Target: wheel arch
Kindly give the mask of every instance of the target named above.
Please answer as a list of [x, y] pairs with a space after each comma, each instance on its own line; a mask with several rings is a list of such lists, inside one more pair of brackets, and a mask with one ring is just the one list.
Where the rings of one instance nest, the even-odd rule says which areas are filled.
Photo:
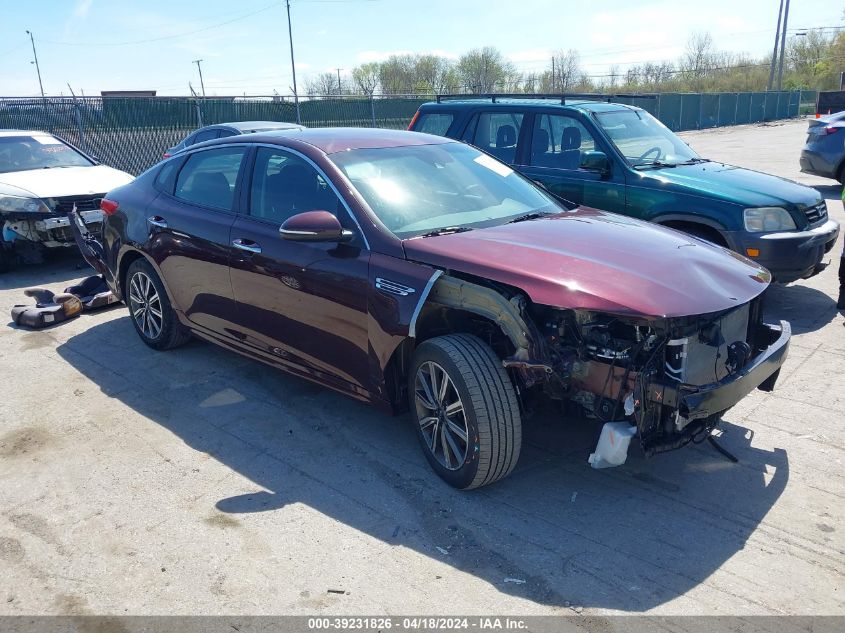
[[124, 295], [125, 278], [130, 266], [139, 259], [143, 259], [152, 266], [161, 281], [171, 305], [178, 311], [179, 307], [175, 303], [171, 292], [161, 272], [160, 268], [152, 258], [146, 253], [139, 249], [132, 247], [126, 247], [121, 254], [118, 260], [117, 269], [117, 273], [115, 281], [121, 299], [125, 301], [126, 299]]
[[407, 336], [394, 349], [384, 369], [385, 385], [394, 410], [398, 412], [404, 411], [407, 404], [406, 383], [414, 352], [419, 345], [429, 339], [448, 334], [470, 334], [476, 336], [491, 347], [506, 367], [526, 368], [536, 367], [538, 358], [544, 358], [542, 342], [528, 316], [523, 293], [513, 288], [493, 288], [477, 280], [471, 280], [438, 272], [420, 298], [412, 317]]
[[727, 248], [731, 248], [730, 244], [725, 236], [726, 228], [717, 221], [704, 217], [687, 214], [679, 214], [664, 214], [653, 219], [653, 222], [665, 227], [674, 229], [701, 237], [707, 236], [707, 239], [719, 245]]

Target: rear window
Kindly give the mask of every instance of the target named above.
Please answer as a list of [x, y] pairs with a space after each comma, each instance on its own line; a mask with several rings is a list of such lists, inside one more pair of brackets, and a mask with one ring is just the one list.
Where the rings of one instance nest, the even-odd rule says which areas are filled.
[[424, 113], [420, 115], [413, 131], [441, 136], [445, 136], [454, 119], [453, 115], [449, 113]]

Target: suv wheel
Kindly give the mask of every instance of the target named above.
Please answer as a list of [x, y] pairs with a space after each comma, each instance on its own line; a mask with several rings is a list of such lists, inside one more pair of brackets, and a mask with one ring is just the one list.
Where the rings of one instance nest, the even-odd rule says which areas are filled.
[[521, 419], [513, 384], [492, 349], [475, 336], [460, 334], [433, 338], [421, 344], [415, 353], [409, 378], [410, 409], [427, 460], [440, 477], [453, 486], [463, 489], [475, 488], [492, 483], [507, 476], [517, 463], [521, 447]]
[[164, 350], [173, 348], [183, 344], [190, 338], [190, 331], [180, 323], [169, 301], [162, 282], [152, 266], [141, 257], [130, 264], [125, 280], [125, 297], [135, 329], [145, 344], [157, 350]]

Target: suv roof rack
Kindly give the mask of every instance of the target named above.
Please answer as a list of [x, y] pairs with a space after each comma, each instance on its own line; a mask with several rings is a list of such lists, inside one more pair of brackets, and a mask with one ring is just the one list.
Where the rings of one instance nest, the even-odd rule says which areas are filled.
[[444, 100], [457, 100], [490, 99], [494, 104], [499, 99], [559, 99], [561, 104], [565, 105], [567, 100], [586, 100], [610, 102], [614, 99], [623, 98], [634, 98], [657, 99], [657, 94], [626, 94], [620, 93], [614, 94], [592, 93], [552, 93], [548, 94], [504, 93], [490, 94], [436, 94], [436, 102], [440, 103]]

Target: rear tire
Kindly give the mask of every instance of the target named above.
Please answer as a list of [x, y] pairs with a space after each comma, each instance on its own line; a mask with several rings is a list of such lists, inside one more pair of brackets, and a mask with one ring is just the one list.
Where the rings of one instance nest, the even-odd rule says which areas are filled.
[[476, 488], [498, 481], [512, 472], [519, 458], [522, 438], [521, 417], [513, 384], [492, 349], [475, 336], [456, 334], [433, 338], [421, 344], [415, 352], [409, 377], [409, 391], [410, 408], [421, 445], [428, 461], [437, 474], [449, 484], [460, 489]]
[[131, 263], [127, 271], [124, 285], [125, 291], [125, 300], [130, 312], [131, 321], [142, 341], [150, 347], [157, 350], [165, 350], [177, 347], [188, 341], [191, 336], [190, 330], [181, 324], [170, 303], [162, 281], [150, 263], [140, 258]]

